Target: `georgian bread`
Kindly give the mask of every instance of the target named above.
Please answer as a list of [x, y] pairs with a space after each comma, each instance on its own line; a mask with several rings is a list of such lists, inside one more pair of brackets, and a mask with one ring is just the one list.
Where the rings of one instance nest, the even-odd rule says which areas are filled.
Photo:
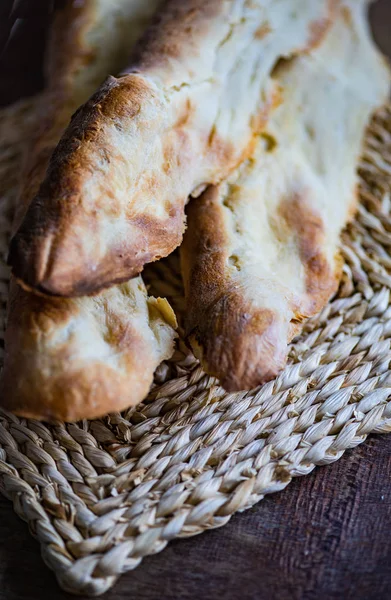
[[1, 406], [21, 416], [37, 419], [74, 421], [84, 418], [93, 418], [124, 409], [141, 401], [149, 391], [154, 371], [160, 362], [172, 355], [175, 321], [172, 309], [166, 300], [150, 298], [140, 277], [129, 282], [116, 286], [97, 296], [76, 299], [46, 298], [24, 292], [15, 283], [11, 286], [9, 303], [5, 361], [0, 387]]
[[18, 228], [26, 210], [37, 193], [45, 175], [50, 158], [73, 114], [77, 109], [96, 89], [110, 72], [115, 72], [127, 63], [129, 51], [144, 31], [162, 0], [100, 0], [66, 0], [63, 8], [56, 11], [53, 23], [49, 31], [48, 50], [45, 63], [46, 77], [45, 96], [40, 111], [35, 135], [28, 147], [28, 157], [22, 182], [22, 188], [14, 222], [14, 231]]
[[372, 112], [386, 100], [389, 88], [389, 73], [384, 59], [380, 57], [371, 40], [365, 13], [367, 1], [362, 0], [343, 1], [337, 21], [319, 48], [309, 54], [281, 64], [275, 73], [283, 99], [258, 141], [254, 154], [226, 182], [208, 189], [202, 196], [188, 205], [188, 227], [181, 250], [187, 308], [186, 317], [186, 333], [192, 347], [207, 372], [219, 378], [223, 386], [230, 391], [248, 389], [274, 377], [285, 364], [288, 342], [300, 331], [303, 321], [320, 310], [337, 288], [341, 270], [339, 250], [341, 230], [355, 212], [357, 179], [356, 170], [365, 128]]
[[339, 0], [168, 0], [159, 16], [141, 41], [128, 67], [118, 79], [110, 77], [74, 116], [51, 159], [46, 178], [29, 207], [21, 225], [11, 243], [9, 261], [17, 278], [26, 286], [55, 296], [78, 296], [92, 293], [137, 275], [145, 264], [167, 255], [181, 242], [185, 225], [184, 208], [189, 194], [196, 196], [208, 184], [218, 184], [251, 153], [257, 136], [279, 99], [278, 87], [270, 76], [276, 61], [305, 51], [319, 43], [332, 20]]
[[[142, 278], [138, 277], [130, 282], [117, 286], [94, 298], [65, 299], [37, 296], [22, 289], [13, 277], [11, 283], [6, 333], [4, 366], [0, 382], [1, 406], [22, 416], [48, 420], [59, 419], [68, 421], [95, 417], [139, 403], [149, 390], [154, 371], [160, 362], [172, 355], [175, 317], [167, 301], [148, 297]], [[52, 28], [49, 49], [48, 87], [39, 110], [40, 124], [29, 151], [16, 218], [20, 220], [44, 177], [50, 156], [73, 112], [92, 92], [111, 70], [121, 68], [129, 42], [137, 37], [158, 1], [126, 0], [89, 0], [82, 3], [70, 2], [58, 14]]]

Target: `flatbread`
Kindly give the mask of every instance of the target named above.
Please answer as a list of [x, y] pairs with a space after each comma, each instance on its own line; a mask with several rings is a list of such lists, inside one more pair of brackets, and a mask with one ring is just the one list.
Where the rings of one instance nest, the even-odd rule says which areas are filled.
[[140, 273], [144, 265], [169, 254], [180, 244], [185, 226], [184, 208], [189, 195], [197, 196], [206, 185], [219, 183], [252, 152], [255, 139], [279, 100], [278, 91], [270, 75], [277, 60], [307, 51], [321, 40], [330, 25], [338, 0], [177, 0], [168, 0], [153, 24], [142, 39], [128, 67], [119, 78], [110, 77], [87, 103], [77, 111], [52, 157], [45, 180], [31, 203], [10, 247], [9, 261], [17, 278], [26, 286], [48, 294], [71, 297], [94, 293], [115, 283], [126, 281]]
[[[130, 282], [116, 286], [95, 298], [63, 299], [35, 295], [25, 290], [12, 277], [8, 308], [4, 364], [0, 382], [1, 406], [19, 415], [48, 420], [60, 419], [68, 421], [95, 417], [139, 403], [148, 392], [156, 366], [172, 354], [176, 322], [173, 311], [166, 300], [149, 297], [140, 276]], [[43, 178], [52, 152], [74, 111], [92, 92], [111, 70], [121, 68], [129, 43], [139, 36], [159, 1], [113, 0], [89, 0], [84, 2], [68, 1], [64, 9], [58, 12], [52, 27], [48, 51], [48, 85], [38, 110], [38, 127], [28, 153], [16, 217], [18, 223], [36, 193]]]
[[286, 362], [288, 342], [299, 332], [304, 321], [322, 308], [338, 287], [342, 263], [339, 252], [341, 230], [354, 214], [357, 200], [357, 183], [356, 168], [366, 125], [373, 111], [386, 101], [389, 89], [389, 70], [369, 37], [365, 0], [343, 1], [336, 22], [319, 48], [301, 57], [281, 62], [274, 73], [274, 79], [281, 89], [282, 102], [260, 136], [254, 154], [225, 183], [210, 188], [188, 207], [188, 228], [181, 251], [186, 297], [186, 332], [188, 340], [207, 372], [218, 377], [226, 390], [250, 389], [276, 376]]

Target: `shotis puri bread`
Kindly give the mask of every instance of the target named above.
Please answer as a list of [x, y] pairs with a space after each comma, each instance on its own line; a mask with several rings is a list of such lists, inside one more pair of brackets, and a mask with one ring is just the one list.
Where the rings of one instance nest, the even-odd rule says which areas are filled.
[[64, 0], [62, 9], [57, 10], [49, 32], [48, 47], [45, 59], [46, 83], [45, 96], [41, 105], [34, 138], [28, 147], [28, 155], [34, 155], [27, 162], [14, 224], [16, 230], [26, 210], [37, 193], [46, 173], [50, 157], [69, 123], [73, 114], [81, 104], [85, 102], [110, 73], [116, 72], [126, 64], [131, 50], [150, 22], [162, 0], [99, 0]]
[[[167, 301], [148, 297], [142, 278], [138, 277], [130, 282], [114, 287], [94, 298], [67, 299], [38, 296], [23, 290], [13, 278], [11, 283], [5, 343], [5, 361], [0, 383], [0, 397], [2, 406], [22, 416], [48, 420], [61, 419], [68, 421], [99, 416], [140, 402], [147, 393], [153, 377], [153, 372], [160, 362], [172, 354], [175, 322], [175, 317]], [[16, 219], [20, 219], [43, 179], [51, 153], [77, 106], [89, 96], [109, 72], [121, 68], [130, 41], [135, 39], [158, 2], [129, 0], [87, 0], [82, 3], [71, 0], [58, 14], [52, 27], [49, 45], [48, 86], [39, 108], [40, 126], [29, 150]]]
[[254, 154], [223, 184], [209, 188], [202, 196], [188, 205], [188, 227], [182, 247], [182, 262], [187, 304], [186, 331], [188, 339], [207, 372], [218, 377], [225, 388], [231, 391], [251, 388], [274, 377], [285, 364], [288, 342], [300, 331], [303, 321], [321, 309], [337, 288], [341, 272], [339, 249], [341, 230], [354, 214], [357, 198], [357, 181], [356, 170], [366, 125], [372, 112], [386, 100], [389, 88], [389, 70], [371, 41], [366, 18], [366, 2], [362, 0], [343, 1], [337, 21], [318, 49], [294, 60], [281, 63], [273, 75], [281, 88], [282, 102], [258, 141]]
[[279, 100], [278, 90], [270, 75], [277, 61], [308, 50], [319, 42], [332, 21], [339, 0], [168, 0], [138, 45], [128, 67], [119, 78], [110, 77], [74, 116], [52, 157], [45, 180], [29, 206], [23, 221], [11, 243], [9, 258], [14, 274], [26, 286], [48, 294], [71, 297], [94, 293], [115, 283], [124, 281], [138, 274], [145, 264], [167, 255], [181, 242], [185, 224], [184, 207], [189, 195], [197, 196], [206, 185], [219, 183], [251, 153], [258, 133], [262, 130], [270, 112]]

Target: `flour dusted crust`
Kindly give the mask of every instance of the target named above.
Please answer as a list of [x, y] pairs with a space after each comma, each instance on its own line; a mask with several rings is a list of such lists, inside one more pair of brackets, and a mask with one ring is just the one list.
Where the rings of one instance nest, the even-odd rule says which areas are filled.
[[[139, 403], [148, 392], [156, 366], [172, 354], [176, 320], [171, 308], [166, 300], [148, 297], [142, 278], [138, 277], [130, 282], [117, 286], [94, 298], [63, 299], [35, 295], [21, 288], [14, 277], [11, 281], [6, 333], [4, 366], [0, 383], [0, 396], [2, 406], [22, 416], [48, 420], [62, 419], [68, 421], [99, 416]], [[28, 153], [16, 221], [20, 220], [44, 177], [50, 156], [73, 112], [105, 77], [108, 71], [121, 68], [130, 40], [135, 39], [158, 2], [129, 0], [90, 0], [82, 3], [69, 1], [64, 10], [59, 12], [52, 29], [49, 51], [48, 86], [39, 110], [40, 125]]]
[[186, 297], [186, 331], [188, 339], [207, 372], [218, 377], [227, 390], [249, 389], [276, 376], [286, 361], [288, 342], [300, 331], [303, 321], [320, 310], [336, 290], [341, 272], [341, 260], [339, 254], [340, 232], [355, 211], [357, 178], [355, 172], [365, 128], [371, 113], [386, 100], [389, 88], [389, 71], [371, 41], [365, 14], [366, 2], [362, 0], [343, 1], [337, 21], [319, 48], [304, 56], [280, 64], [273, 75], [281, 87], [282, 101], [259, 139], [253, 155], [224, 183], [210, 188], [199, 198], [188, 205], [188, 227], [181, 250]]
[[218, 184], [252, 152], [256, 138], [279, 100], [279, 91], [270, 75], [278, 59], [307, 51], [320, 42], [332, 20], [339, 0], [168, 0], [154, 23], [141, 41], [128, 67], [119, 78], [110, 77], [74, 116], [51, 159], [45, 180], [31, 203], [11, 244], [9, 259], [16, 277], [27, 286], [55, 296], [79, 296], [92, 293], [137, 275], [145, 264], [168, 254], [181, 242], [184, 226], [184, 207], [189, 194], [196, 195], [208, 184]]

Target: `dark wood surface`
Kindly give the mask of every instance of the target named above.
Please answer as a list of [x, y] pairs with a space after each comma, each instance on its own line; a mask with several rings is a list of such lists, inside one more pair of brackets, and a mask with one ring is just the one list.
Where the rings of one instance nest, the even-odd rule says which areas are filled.
[[[140, 567], [122, 577], [113, 589], [104, 596], [105, 600], [137, 599], [142, 600], [337, 600], [391, 600], [391, 436], [371, 436], [365, 444], [348, 453], [334, 465], [317, 470], [309, 476], [293, 481], [284, 492], [268, 497], [251, 510], [236, 516], [224, 527], [187, 540], [172, 542], [163, 553], [144, 560]], [[42, 83], [41, 62], [50, 0], [19, 0], [10, 21], [5, 20], [11, 14], [12, 0], [0, 0], [0, 105], [8, 103], [25, 94], [32, 94]], [[13, 512], [11, 504], [0, 496], [0, 600], [31, 600], [72, 598], [59, 590], [53, 574], [45, 567], [40, 557], [39, 546], [30, 536], [26, 526]], [[391, 57], [391, 0], [381, 0], [371, 8], [377, 41]], [[15, 34], [11, 43], [6, 43], [12, 25]]]

